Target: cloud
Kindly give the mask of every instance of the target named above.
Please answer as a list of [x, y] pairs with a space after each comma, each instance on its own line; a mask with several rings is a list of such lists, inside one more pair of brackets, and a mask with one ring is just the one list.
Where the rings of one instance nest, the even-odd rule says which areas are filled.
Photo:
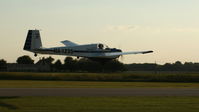
[[172, 31], [177, 32], [199, 32], [199, 28], [192, 28], [188, 27], [190, 28], [173, 28]]
[[160, 27], [156, 26], [146, 26], [130, 25], [108, 25], [105, 29], [106, 32], [143, 32], [158, 33], [170, 33], [168, 32], [173, 33], [173, 32], [180, 33], [178, 32], [185, 33], [191, 33], [198, 32], [199, 34], [199, 28], [195, 27], [170, 27], [158, 26]]
[[108, 27], [107, 25], [106, 31], [118, 31], [127, 32], [136, 30], [138, 27], [139, 26], [131, 25], [109, 25]]

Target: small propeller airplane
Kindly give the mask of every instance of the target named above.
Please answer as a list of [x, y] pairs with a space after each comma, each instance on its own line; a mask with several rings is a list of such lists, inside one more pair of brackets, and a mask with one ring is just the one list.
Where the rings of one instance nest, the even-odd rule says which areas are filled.
[[134, 54], [144, 54], [151, 53], [154, 51], [140, 51], [124, 52], [123, 53], [121, 49], [111, 48], [110, 49], [107, 45], [99, 43], [95, 44], [91, 44], [79, 45], [73, 42], [67, 40], [63, 41], [60, 42], [66, 45], [62, 47], [58, 47], [46, 48], [42, 47], [42, 44], [39, 30], [29, 30], [27, 36], [24, 47], [23, 49], [30, 52], [33, 52], [35, 57], [38, 55], [36, 54], [46, 54], [59, 55], [74, 56], [78, 58], [81, 57], [87, 58], [93, 60], [99, 61], [110, 60], [118, 58], [123, 55]]

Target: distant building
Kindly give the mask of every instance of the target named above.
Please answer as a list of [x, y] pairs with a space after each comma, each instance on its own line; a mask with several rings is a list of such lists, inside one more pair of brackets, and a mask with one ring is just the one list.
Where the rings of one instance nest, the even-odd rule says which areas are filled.
[[10, 72], [49, 72], [51, 70], [49, 65], [40, 64], [42, 65], [38, 64], [19, 64], [14, 63], [10, 64], [7, 64], [7, 71]]

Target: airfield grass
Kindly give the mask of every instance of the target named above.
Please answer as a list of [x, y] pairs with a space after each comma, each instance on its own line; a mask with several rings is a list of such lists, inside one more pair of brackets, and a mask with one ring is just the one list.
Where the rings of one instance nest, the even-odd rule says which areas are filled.
[[155, 97], [146, 97], [142, 96], [144, 97], [0, 97], [0, 111], [3, 112], [198, 112], [199, 108], [199, 97], [181, 97], [183, 96], [177, 97], [172, 96], [168, 97], [159, 97], [161, 96]]
[[[142, 96], [120, 97], [49, 97], [0, 97], [0, 112], [198, 112], [199, 108], [199, 97], [183, 96]], [[145, 73], [126, 73], [128, 74], [120, 73], [112, 74], [82, 73], [23, 73], [11, 73], [0, 73], [0, 88], [137, 88], [157, 88], [161, 87], [166, 88], [198, 88], [199, 86], [198, 79], [199, 81], [199, 74], [185, 73], [165, 73], [161, 74]]]
[[25, 80], [0, 80], [0, 88], [199, 88], [199, 83], [184, 83], [180, 82], [176, 83], [170, 82], [106, 82], [88, 81], [43, 81]]
[[39, 73], [21, 72], [0, 72], [0, 80], [36, 80], [55, 81], [93, 81], [112, 82], [199, 82], [199, 73], [185, 72], [141, 72], [121, 73]]
[[122, 73], [40, 73], [20, 72], [0, 72], [0, 88], [133, 88], [138, 87], [138, 88], [142, 87], [151, 88], [161, 87], [176, 88], [176, 87], [181, 88], [198, 88], [199, 86], [199, 73], [193, 73], [187, 72], [189, 73], [181, 72], [163, 72], [159, 73], [149, 72], [144, 72]]

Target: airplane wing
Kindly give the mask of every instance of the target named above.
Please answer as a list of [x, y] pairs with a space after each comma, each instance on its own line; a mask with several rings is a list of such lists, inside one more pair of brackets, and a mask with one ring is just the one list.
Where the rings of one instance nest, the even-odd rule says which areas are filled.
[[75, 46], [79, 45], [75, 43], [68, 40], [65, 40], [60, 42], [62, 43], [66, 46]]
[[109, 56], [116, 56], [123, 55], [136, 54], [143, 54], [152, 53], [154, 51], [133, 51], [131, 52], [119, 52], [107, 53], [104, 55]]

